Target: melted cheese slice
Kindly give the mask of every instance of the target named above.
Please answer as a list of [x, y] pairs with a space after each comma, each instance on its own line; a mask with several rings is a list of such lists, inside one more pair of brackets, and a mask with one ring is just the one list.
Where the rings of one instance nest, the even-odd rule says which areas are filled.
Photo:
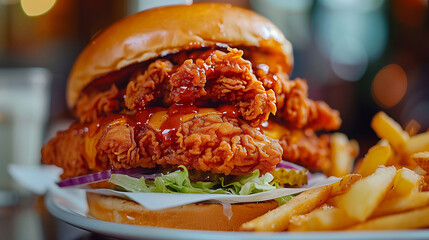
[[159, 111], [155, 113], [150, 117], [150, 118], [148, 123], [150, 127], [151, 127], [155, 130], [159, 132], [163, 123], [167, 120], [169, 116], [168, 117], [167, 111]]
[[282, 136], [286, 135], [290, 135], [292, 136], [291, 140], [291, 144], [293, 144], [297, 143], [302, 136], [303, 135], [303, 131], [298, 129], [289, 129], [282, 125], [272, 121], [267, 121], [262, 125], [261, 129], [264, 134], [271, 138], [279, 140]]
[[[85, 152], [87, 156], [88, 162], [87, 160], [88, 168], [91, 169], [96, 169], [96, 162], [97, 150], [96, 146], [100, 138], [104, 132], [103, 131], [99, 131], [93, 136], [89, 135], [88, 133], [85, 137]], [[122, 124], [126, 123], [126, 118], [120, 118], [114, 120], [107, 125], [107, 127], [114, 126], [118, 124]]]

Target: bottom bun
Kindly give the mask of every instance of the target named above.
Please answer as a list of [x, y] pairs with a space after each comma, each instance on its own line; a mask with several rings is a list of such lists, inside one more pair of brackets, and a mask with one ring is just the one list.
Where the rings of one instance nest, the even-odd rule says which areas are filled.
[[225, 231], [237, 231], [241, 224], [262, 215], [278, 206], [277, 202], [273, 200], [253, 203], [243, 203], [227, 205], [212, 203], [199, 203], [191, 204], [159, 210], [150, 210], [137, 203], [132, 201], [111, 196], [106, 196], [93, 193], [87, 193], [87, 198], [89, 210], [88, 214], [92, 217], [101, 220], [119, 223], [147, 226], [186, 229], [202, 230]]

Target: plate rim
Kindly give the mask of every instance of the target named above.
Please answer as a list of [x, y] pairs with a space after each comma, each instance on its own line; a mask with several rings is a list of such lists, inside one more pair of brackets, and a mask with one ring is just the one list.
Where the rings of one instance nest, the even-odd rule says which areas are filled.
[[64, 205], [59, 206], [55, 201], [52, 193], [45, 194], [45, 205], [50, 213], [57, 218], [69, 224], [81, 229], [107, 236], [125, 239], [170, 239], [174, 240], [197, 239], [221, 239], [226, 240], [245, 239], [249, 240], [258, 239], [276, 240], [285, 239], [291, 240], [298, 239], [425, 239], [429, 238], [429, 229], [421, 230], [407, 230], [385, 231], [368, 231], [364, 232], [360, 231], [340, 232], [336, 231], [320, 232], [298, 232], [294, 233], [288, 232], [272, 233], [237, 232], [215, 231], [191, 230], [175, 229], [155, 227], [149, 227], [109, 222], [95, 219], [75, 213], [70, 208], [70, 212], [63, 209], [68, 207]]

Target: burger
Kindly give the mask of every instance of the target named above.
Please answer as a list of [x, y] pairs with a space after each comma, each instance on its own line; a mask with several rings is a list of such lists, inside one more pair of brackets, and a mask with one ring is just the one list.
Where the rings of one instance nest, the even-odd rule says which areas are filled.
[[[292, 47], [278, 28], [265, 18], [249, 10], [225, 4], [201, 3], [199, 4], [171, 6], [147, 10], [118, 21], [95, 37], [78, 57], [69, 76], [66, 95], [67, 103], [78, 119], [67, 130], [61, 131], [42, 148], [42, 163], [60, 166], [64, 171], [60, 178], [69, 183], [81, 177], [104, 172], [134, 174], [140, 170], [162, 175], [185, 173], [190, 182], [199, 179], [203, 184], [208, 179], [223, 187], [236, 186], [234, 182], [256, 173], [258, 177], [275, 172], [284, 161], [300, 164], [313, 171], [322, 170], [329, 165], [329, 135], [317, 136], [316, 130], [336, 130], [341, 122], [338, 112], [330, 108], [326, 103], [309, 99], [307, 82], [302, 79], [289, 80], [293, 64]], [[235, 230], [242, 223], [258, 216], [276, 207], [278, 202], [270, 201], [235, 204], [231, 206], [231, 214], [225, 214], [225, 209], [221, 204], [209, 203], [197, 203], [160, 210], [150, 210], [128, 199], [88, 193], [89, 216], [106, 221], [164, 227], [217, 230]], [[121, 180], [114, 185], [106, 184], [95, 187], [120, 187], [127, 190], [127, 184], [120, 185]]]

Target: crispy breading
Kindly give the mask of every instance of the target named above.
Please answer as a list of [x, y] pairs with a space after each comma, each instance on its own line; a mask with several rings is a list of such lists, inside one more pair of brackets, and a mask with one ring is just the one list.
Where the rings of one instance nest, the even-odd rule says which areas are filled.
[[[153, 167], [157, 165], [168, 166], [184, 165], [190, 169], [194, 169], [218, 173], [238, 175], [246, 174], [256, 169], [265, 172], [271, 171], [281, 161], [282, 149], [277, 140], [272, 139], [261, 133], [259, 129], [250, 127], [246, 122], [220, 115], [211, 115], [202, 117], [196, 117], [181, 124], [176, 134], [177, 138], [172, 144], [164, 144], [161, 134], [149, 126], [141, 127], [134, 127], [126, 121], [116, 121], [100, 123], [96, 135], [80, 129], [91, 128], [86, 124], [75, 124], [71, 129], [61, 132], [42, 148], [42, 162], [46, 164], [54, 164], [64, 169], [63, 178], [114, 168]], [[90, 151], [84, 148], [89, 144]], [[94, 148], [95, 154], [90, 153]]]

